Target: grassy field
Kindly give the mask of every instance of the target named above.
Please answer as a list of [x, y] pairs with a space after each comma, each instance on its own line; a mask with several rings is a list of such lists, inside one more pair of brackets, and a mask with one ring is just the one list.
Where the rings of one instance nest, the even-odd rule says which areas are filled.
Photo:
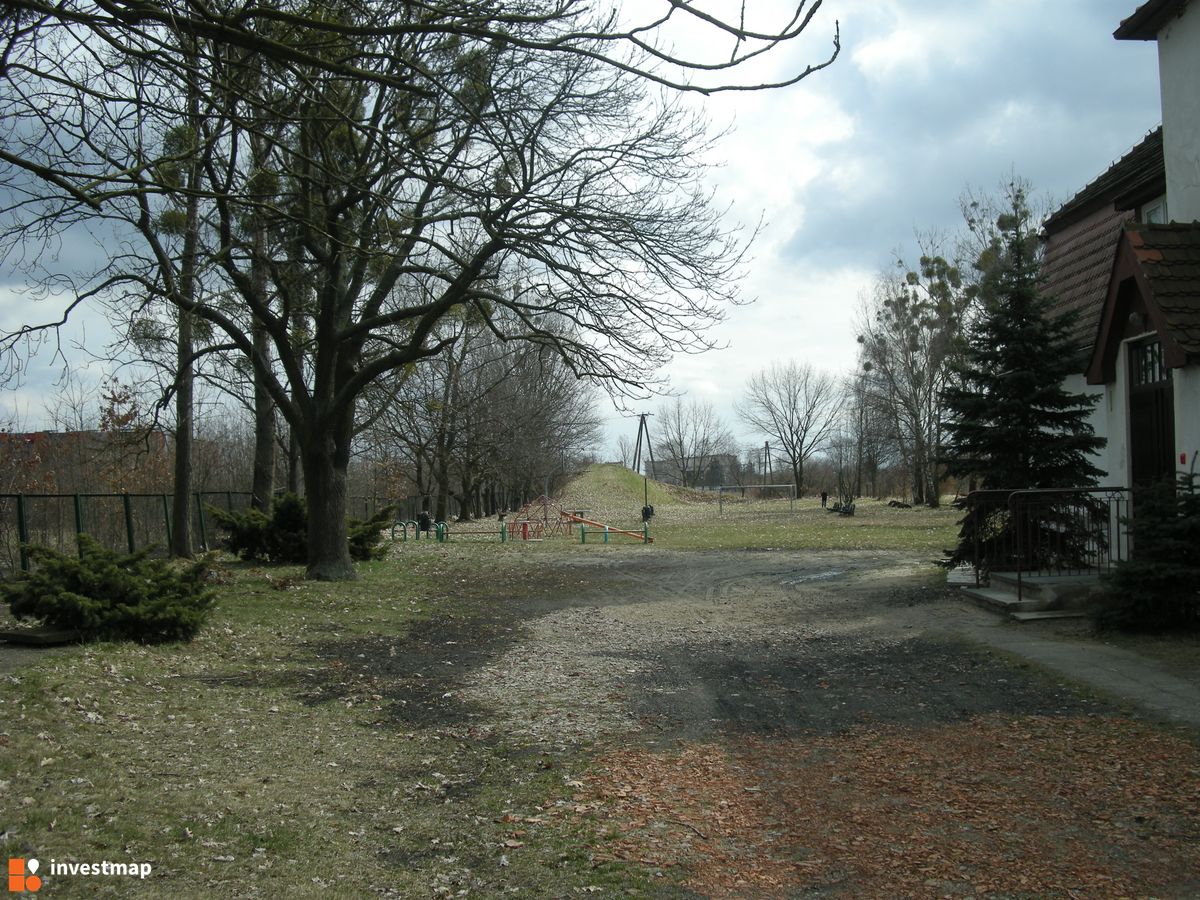
[[[519, 746], [491, 736], [451, 696], [454, 655], [513, 630], [506, 603], [546, 601], [566, 591], [587, 593], [577, 571], [553, 564], [560, 555], [606, 553], [612, 548], [561, 538], [536, 545], [487, 541], [407, 544], [393, 558], [363, 566], [358, 582], [332, 585], [304, 582], [299, 569], [225, 566], [219, 606], [209, 626], [191, 644], [156, 647], [109, 644], [68, 648], [0, 677], [0, 808], [7, 855], [76, 862], [150, 862], [150, 879], [47, 876], [47, 892], [56, 896], [454, 896], [463, 891], [490, 896], [510, 891], [551, 898], [579, 893], [661, 894], [667, 880], [648, 868], [595, 860], [592, 849], [602, 840], [580, 815], [565, 816], [591, 748]], [[908, 549], [933, 555], [953, 537], [953, 512], [891, 509], [864, 503], [855, 517], [842, 519], [803, 501], [794, 515], [773, 508], [720, 516], [709, 499], [652, 485], [655, 545], [638, 549], [791, 548]], [[565, 500], [615, 524], [636, 524], [642, 501], [642, 481], [617, 467], [594, 467], [568, 490]]]
[[[649, 482], [650, 503], [656, 508], [650, 531], [657, 545], [677, 549], [775, 549], [911, 550], [936, 558], [954, 544], [960, 512], [952, 507], [903, 509], [889, 507], [885, 501], [858, 500], [854, 516], [842, 516], [821, 508], [816, 498], [751, 502], [726, 502], [723, 511], [715, 494], [689, 491]], [[644, 496], [643, 479], [624, 467], [609, 464], [592, 466], [568, 487], [563, 498], [567, 505], [592, 509], [592, 517], [618, 527], [640, 530], [640, 512]]]

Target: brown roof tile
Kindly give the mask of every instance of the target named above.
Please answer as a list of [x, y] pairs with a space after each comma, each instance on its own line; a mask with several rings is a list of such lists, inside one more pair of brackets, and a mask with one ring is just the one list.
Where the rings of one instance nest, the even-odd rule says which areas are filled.
[[1042, 226], [1046, 232], [1056, 231], [1090, 215], [1099, 206], [1105, 206], [1128, 209], [1165, 192], [1165, 168], [1163, 150], [1162, 127], [1160, 126], [1150, 132], [1135, 146], [1051, 215]]
[[1110, 207], [1093, 212], [1091, 216], [1061, 231], [1047, 235], [1042, 262], [1043, 292], [1055, 299], [1055, 309], [1059, 312], [1075, 311], [1078, 315], [1070, 336], [1075, 349], [1088, 350], [1095, 337], [1108, 286], [1117, 239], [1124, 225], [1132, 216], [1131, 212], [1117, 212]]
[[1153, 293], [1153, 301], [1161, 311], [1172, 336], [1187, 353], [1189, 357], [1200, 356], [1200, 221], [1189, 224], [1148, 225], [1131, 223], [1126, 226], [1126, 233]]
[[1166, 190], [1161, 130], [1160, 126], [1149, 133], [1133, 148], [1049, 217], [1043, 225], [1044, 241], [1042, 271], [1045, 292], [1056, 299], [1056, 309], [1062, 311], [1075, 310], [1078, 315], [1071, 335], [1076, 350], [1089, 350], [1095, 338], [1107, 291], [1118, 238], [1124, 225], [1132, 219], [1137, 204], [1162, 194]]

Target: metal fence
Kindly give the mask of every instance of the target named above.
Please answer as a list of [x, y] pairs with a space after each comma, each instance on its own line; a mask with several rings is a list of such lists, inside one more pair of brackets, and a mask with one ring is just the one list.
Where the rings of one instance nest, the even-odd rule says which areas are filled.
[[[0, 494], [0, 573], [28, 568], [28, 558], [22, 547], [28, 545], [43, 546], [62, 552], [75, 552], [78, 547], [78, 534], [87, 534], [102, 546], [115, 551], [130, 552], [150, 548], [152, 555], [166, 555], [173, 528], [171, 494], [79, 493], [75, 494]], [[214, 506], [230, 511], [246, 510], [250, 504], [251, 492], [217, 491], [195, 493], [192, 508], [192, 530], [201, 551], [218, 545], [219, 535], [205, 509]], [[369, 519], [378, 510], [398, 502], [377, 497], [350, 497], [348, 515]]]
[[1102, 573], [1129, 556], [1130, 542], [1128, 522], [1132, 514], [1132, 494], [1127, 487], [1100, 487], [1033, 490], [994, 490], [973, 492], [966, 497], [966, 525], [972, 537], [972, 565], [977, 586], [986, 582], [990, 572], [1014, 573], [1018, 580], [1018, 593], [1024, 576], [1084, 576]]

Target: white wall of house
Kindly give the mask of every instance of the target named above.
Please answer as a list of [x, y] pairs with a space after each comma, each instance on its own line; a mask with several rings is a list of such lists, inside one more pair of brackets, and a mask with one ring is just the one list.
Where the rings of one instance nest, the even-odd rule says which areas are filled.
[[[1174, 412], [1176, 444], [1176, 461], [1178, 465], [1182, 453], [1190, 466], [1194, 454], [1200, 451], [1200, 366], [1190, 365], [1185, 367], [1173, 370]], [[1200, 472], [1200, 462], [1196, 468]]]
[[1108, 477], [1101, 480], [1104, 484], [1122, 486], [1130, 485], [1131, 475], [1129, 448], [1128, 380], [1128, 342], [1121, 342], [1115, 367], [1115, 381], [1105, 385], [1105, 396], [1103, 400], [1103, 412], [1106, 419], [1105, 432], [1108, 442], [1106, 449], [1106, 470]]
[[1165, 162], [1169, 217], [1176, 222], [1190, 222], [1200, 220], [1200, 86], [1200, 3], [1188, 3], [1180, 15], [1167, 24], [1158, 34], [1158, 48]]
[[[1177, 222], [1200, 221], [1200, 70], [1200, 2], [1185, 5], [1181, 14], [1162, 28], [1157, 36], [1167, 189], [1168, 218]], [[1173, 370], [1174, 418], [1176, 442], [1176, 464], [1184, 455], [1189, 465], [1192, 457], [1200, 448], [1200, 367], [1194, 364]]]

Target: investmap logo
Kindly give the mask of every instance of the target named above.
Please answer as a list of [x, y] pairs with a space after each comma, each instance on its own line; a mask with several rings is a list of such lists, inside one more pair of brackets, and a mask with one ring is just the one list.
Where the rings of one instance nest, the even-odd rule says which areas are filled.
[[[151, 863], [130, 863], [105, 861], [99, 862], [61, 862], [52, 858], [48, 867], [48, 874], [52, 876], [120, 877], [144, 879], [152, 873]], [[36, 893], [44, 886], [43, 877], [37, 873], [41, 867], [38, 858], [8, 858], [8, 893]]]
[[13, 893], [36, 892], [42, 887], [42, 878], [36, 874], [39, 868], [39, 863], [38, 859], [8, 858], [8, 892]]

